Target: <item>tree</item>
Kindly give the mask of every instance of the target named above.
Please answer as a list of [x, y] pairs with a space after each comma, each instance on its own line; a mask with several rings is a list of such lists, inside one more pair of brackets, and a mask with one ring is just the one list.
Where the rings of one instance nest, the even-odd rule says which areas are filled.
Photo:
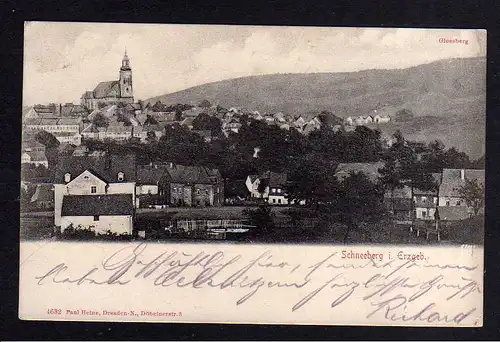
[[202, 108], [208, 108], [212, 106], [212, 105], [209, 101], [205, 99], [205, 100], [202, 101], [198, 106]]
[[93, 125], [97, 127], [108, 127], [109, 123], [109, 120], [101, 113], [97, 113], [94, 117], [92, 121]]
[[409, 121], [413, 119], [414, 118], [414, 114], [411, 110], [407, 109], [402, 109], [395, 113], [395, 121], [400, 122]]
[[274, 226], [274, 214], [270, 205], [269, 204], [259, 205], [258, 209], [253, 210], [249, 209], [244, 209], [243, 214], [257, 227], [250, 232], [255, 237], [262, 237], [269, 234], [273, 230]]
[[306, 204], [312, 207], [313, 209], [318, 210], [321, 204], [326, 204], [335, 202], [338, 198], [339, 194], [339, 183], [335, 175], [335, 171], [337, 166], [334, 162], [326, 160], [320, 155], [316, 154], [309, 154], [296, 166], [291, 170], [287, 187], [288, 198], [289, 202], [293, 201], [298, 202], [305, 200]]
[[454, 147], [453, 147], [446, 151], [444, 155], [444, 164], [445, 164], [447, 168], [455, 168], [459, 169], [464, 168], [470, 168], [472, 165], [468, 155], [466, 153], [457, 151]]
[[485, 190], [484, 185], [476, 180], [477, 179], [472, 180], [466, 179], [464, 185], [457, 189], [460, 196], [464, 198], [466, 202], [469, 207], [473, 208], [474, 214], [477, 216], [480, 210], [484, 205]]
[[35, 136], [36, 141], [42, 144], [47, 148], [57, 148], [60, 144], [60, 143], [55, 136], [50, 133], [46, 131], [43, 130], [38, 132]]
[[339, 218], [347, 227], [344, 237], [344, 243], [347, 243], [350, 233], [355, 230], [359, 229], [360, 225], [370, 222], [374, 222], [378, 221], [382, 218], [384, 213], [383, 198], [383, 192], [381, 188], [378, 184], [372, 182], [365, 174], [359, 172], [357, 173], [352, 173], [342, 181], [340, 189], [340, 194], [336, 203], [333, 207], [326, 207], [325, 209], [331, 212], [336, 212]]

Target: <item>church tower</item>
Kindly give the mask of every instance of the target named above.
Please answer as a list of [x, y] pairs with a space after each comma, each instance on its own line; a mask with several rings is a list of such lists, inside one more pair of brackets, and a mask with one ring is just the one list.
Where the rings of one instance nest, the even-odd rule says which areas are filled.
[[125, 98], [132, 98], [133, 103], [133, 98], [132, 75], [132, 71], [130, 66], [130, 62], [128, 57], [126, 51], [125, 52], [120, 70], [120, 77], [119, 81], [120, 89], [120, 97]]

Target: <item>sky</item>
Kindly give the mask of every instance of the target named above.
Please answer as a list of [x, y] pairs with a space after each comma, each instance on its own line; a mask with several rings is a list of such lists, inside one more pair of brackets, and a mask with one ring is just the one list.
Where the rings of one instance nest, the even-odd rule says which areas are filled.
[[[107, 23], [27, 22], [25, 26], [23, 105], [72, 102], [78, 104], [84, 91], [91, 90], [101, 81], [118, 80], [121, 61], [126, 49], [133, 72], [134, 95], [136, 100], [162, 95], [206, 83], [244, 76], [283, 73], [345, 72], [369, 69], [386, 69], [405, 68], [447, 58], [485, 56], [486, 32], [474, 30], [366, 28], [286, 27], [206, 25], [125, 24]], [[467, 40], [468, 44], [460, 43], [440, 43], [440, 38]]]

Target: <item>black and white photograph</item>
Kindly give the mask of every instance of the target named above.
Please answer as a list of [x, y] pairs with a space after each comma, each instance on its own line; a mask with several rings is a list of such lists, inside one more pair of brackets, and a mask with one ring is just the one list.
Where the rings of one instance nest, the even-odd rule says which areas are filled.
[[486, 31], [349, 28], [326, 28], [28, 22], [25, 26], [25, 51], [22, 125], [21, 240], [130, 240], [190, 242], [212, 240], [238, 243], [451, 245], [482, 244], [484, 233], [484, 200]]

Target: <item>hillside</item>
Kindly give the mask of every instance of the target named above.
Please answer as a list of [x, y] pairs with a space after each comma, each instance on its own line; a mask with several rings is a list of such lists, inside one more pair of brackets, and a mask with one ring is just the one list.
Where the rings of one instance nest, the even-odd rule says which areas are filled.
[[206, 98], [212, 103], [227, 107], [235, 106], [263, 112], [275, 112], [280, 111], [294, 115], [312, 111], [328, 110], [341, 117], [352, 115], [366, 115], [374, 109], [383, 107], [390, 115], [403, 108], [411, 109], [416, 116], [421, 118], [408, 123], [381, 125], [380, 129], [389, 134], [399, 128], [409, 138], [426, 141], [440, 139], [448, 146], [454, 146], [476, 159], [484, 153], [485, 116], [486, 58], [467, 58], [444, 60], [406, 69], [386, 70], [370, 70], [346, 73], [280, 74], [245, 77], [201, 85], [177, 92], [146, 100], [152, 104], [159, 100], [166, 104], [183, 103], [197, 104]]

